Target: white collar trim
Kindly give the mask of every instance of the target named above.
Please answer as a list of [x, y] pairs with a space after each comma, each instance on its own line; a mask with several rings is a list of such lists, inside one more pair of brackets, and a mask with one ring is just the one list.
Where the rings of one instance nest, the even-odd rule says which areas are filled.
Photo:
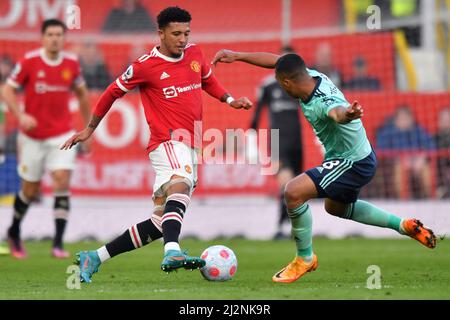
[[58, 53], [58, 56], [56, 60], [52, 60], [48, 58], [45, 54], [45, 50], [46, 49], [42, 48], [40, 50], [40, 56], [41, 58], [47, 65], [52, 66], [57, 66], [61, 64], [63, 60], [63, 53], [61, 52]]
[[155, 46], [152, 51], [159, 57], [169, 62], [177, 62], [181, 61], [184, 57], [184, 50], [182, 54], [179, 58], [174, 58], [164, 55], [158, 50], [158, 46]]

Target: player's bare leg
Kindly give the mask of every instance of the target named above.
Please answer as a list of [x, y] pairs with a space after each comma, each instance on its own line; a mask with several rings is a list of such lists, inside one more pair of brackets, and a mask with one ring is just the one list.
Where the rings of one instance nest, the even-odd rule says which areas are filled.
[[14, 211], [12, 223], [8, 230], [8, 242], [12, 256], [18, 259], [22, 259], [26, 258], [26, 253], [25, 249], [21, 240], [20, 231], [20, 227], [23, 219], [25, 215], [28, 210], [30, 203], [38, 196], [40, 189], [40, 182], [33, 182], [22, 179], [21, 182], [21, 189], [15, 198], [14, 203]]
[[362, 200], [358, 200], [351, 204], [346, 204], [330, 199], [325, 199], [325, 208], [328, 213], [342, 218], [351, 220], [366, 224], [380, 227], [393, 229], [403, 235], [407, 235], [423, 244], [425, 246], [429, 248], [434, 248], [436, 245], [436, 238], [432, 230], [425, 228], [419, 220], [413, 219], [402, 219], [373, 205], [370, 203]]
[[179, 237], [185, 212], [190, 202], [191, 187], [188, 180], [181, 176], [173, 175], [166, 188], [166, 193], [167, 197], [164, 212], [161, 221], [162, 230], [164, 241], [164, 257], [161, 265], [161, 269], [166, 272], [168, 272], [183, 267], [187, 269], [195, 269], [204, 266], [205, 262], [203, 259], [196, 257], [190, 257], [180, 250]]
[[53, 208], [55, 227], [55, 234], [52, 247], [52, 251], [51, 253], [53, 257], [62, 259], [69, 258], [70, 254], [63, 249], [63, 238], [69, 214], [70, 210], [70, 186], [71, 170], [56, 170], [51, 172], [53, 186], [54, 200], [54, 204]]
[[318, 267], [317, 258], [312, 249], [312, 218], [310, 208], [306, 202], [311, 199], [319, 197], [314, 183], [309, 176], [303, 173], [290, 181], [286, 186], [285, 191], [285, 199], [290, 220], [292, 227], [291, 231], [295, 241], [297, 249], [297, 254], [293, 261], [274, 275], [271, 279], [275, 282], [290, 283], [295, 281], [308, 272], [313, 271]]

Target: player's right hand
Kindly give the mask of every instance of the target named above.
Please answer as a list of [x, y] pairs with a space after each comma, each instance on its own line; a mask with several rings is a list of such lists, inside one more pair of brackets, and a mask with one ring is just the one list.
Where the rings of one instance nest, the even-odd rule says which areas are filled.
[[214, 58], [211, 63], [211, 65], [212, 63], [215, 67], [218, 62], [227, 63], [231, 63], [237, 60], [237, 52], [225, 49], [221, 49], [221, 50], [217, 52]]
[[230, 106], [236, 109], [243, 109], [247, 110], [251, 108], [253, 104], [252, 103], [247, 97], [242, 97], [238, 99], [237, 99], [232, 102], [231, 102]]
[[348, 107], [345, 114], [346, 118], [350, 121], [361, 118], [363, 117], [363, 113], [364, 113], [362, 106], [360, 105], [358, 101], [354, 101], [351, 106]]
[[85, 128], [85, 129], [81, 131], [76, 133], [69, 139], [60, 147], [60, 150], [66, 150], [70, 149], [78, 143], [81, 142], [86, 141], [91, 135], [93, 131], [91, 128]]
[[32, 116], [26, 113], [22, 113], [19, 118], [19, 125], [22, 130], [27, 131], [34, 129], [37, 125], [37, 120]]

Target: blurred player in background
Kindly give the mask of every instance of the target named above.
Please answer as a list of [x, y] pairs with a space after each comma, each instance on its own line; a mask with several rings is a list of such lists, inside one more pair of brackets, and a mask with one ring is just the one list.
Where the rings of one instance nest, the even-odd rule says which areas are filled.
[[[14, 66], [13, 61], [7, 56], [5, 55], [0, 57], [0, 166], [5, 163], [6, 159], [6, 145], [5, 114], [5, 107], [2, 99], [1, 92], [3, 87]], [[3, 243], [0, 243], [0, 255], [9, 255], [10, 251]], [[0, 193], [0, 202], [2, 199], [3, 195]]]
[[86, 251], [78, 253], [81, 270], [81, 281], [90, 282], [92, 275], [97, 272], [101, 263], [119, 254], [139, 248], [163, 236], [164, 242], [164, 256], [161, 266], [162, 270], [168, 272], [179, 268], [194, 269], [204, 266], [205, 261], [198, 257], [192, 257], [181, 251], [179, 243], [179, 237], [185, 212], [190, 202], [191, 196], [197, 182], [197, 157], [202, 137], [195, 136], [195, 124], [202, 120], [202, 89], [212, 96], [236, 109], [247, 109], [251, 107], [251, 103], [247, 98], [233, 99], [212, 74], [212, 69], [198, 46], [188, 43], [191, 17], [187, 11], [178, 7], [168, 7], [158, 14], [160, 45], [154, 47], [151, 52], [140, 57], [118, 78], [107, 89], [98, 101], [92, 118], [87, 128], [76, 134], [63, 145], [61, 149], [69, 149], [75, 144], [88, 139], [115, 101], [139, 85], [142, 102], [151, 133], [147, 151], [156, 175], [153, 191], [154, 210], [151, 218], [132, 226], [120, 236], [95, 251]]
[[[287, 211], [284, 199], [284, 189], [287, 182], [302, 172], [303, 152], [301, 137], [301, 128], [298, 110], [299, 104], [297, 100], [289, 96], [283, 89], [277, 81], [273, 74], [264, 79], [263, 84], [259, 87], [257, 95], [257, 103], [251, 124], [251, 128], [257, 130], [263, 108], [267, 107], [269, 112], [270, 128], [279, 130], [280, 143], [279, 148], [280, 169], [277, 174], [277, 181], [280, 188], [279, 207], [279, 216], [277, 230], [274, 239], [280, 239], [285, 238], [282, 231], [283, 223], [288, 221]], [[293, 47], [287, 46], [282, 48], [281, 54], [294, 53]]]
[[6, 157], [5, 153], [6, 143], [5, 120], [5, 108], [2, 99], [1, 95], [1, 91], [4, 85], [14, 66], [14, 64], [10, 57], [6, 55], [0, 56], [0, 165], [5, 161]]
[[402, 219], [367, 202], [358, 199], [360, 189], [370, 181], [375, 174], [377, 163], [375, 154], [368, 140], [361, 119], [364, 111], [357, 101], [349, 104], [342, 93], [327, 76], [315, 70], [307, 69], [303, 59], [294, 53], [281, 56], [268, 53], [246, 53], [221, 50], [216, 55], [212, 63], [240, 61], [266, 68], [275, 68], [276, 78], [289, 95], [300, 100], [303, 113], [312, 126], [316, 135], [325, 147], [325, 159], [322, 165], [311, 169], [289, 181], [285, 189], [285, 199], [292, 227], [291, 231], [297, 247], [297, 253], [294, 260], [273, 276], [272, 281], [288, 283], [295, 281], [306, 273], [315, 270], [318, 266], [318, 260], [312, 249], [312, 216], [307, 201], [316, 198], [325, 198], [325, 210], [332, 215], [370, 225], [393, 229], [401, 234], [410, 236], [429, 248], [436, 247], [436, 238], [431, 230], [424, 227], [421, 222], [415, 219]]
[[[21, 180], [21, 191], [15, 196], [13, 221], [7, 232], [8, 240], [12, 255], [16, 258], [22, 259], [26, 257], [26, 252], [21, 240], [20, 231], [20, 225], [32, 201], [39, 195], [40, 183], [46, 169], [50, 171], [53, 182], [54, 201], [55, 235], [53, 243], [52, 254], [55, 258], [68, 258], [70, 254], [63, 249], [63, 237], [70, 208], [70, 176], [75, 164], [76, 151], [64, 152], [58, 149], [73, 133], [72, 118], [69, 108], [70, 93], [73, 89], [79, 101], [80, 110], [86, 123], [90, 120], [90, 110], [87, 91], [76, 56], [63, 51], [66, 29], [65, 23], [55, 19], [50, 19], [43, 22], [41, 30], [42, 34], [42, 48], [27, 53], [24, 58], [17, 63], [3, 90], [3, 98], [11, 113], [17, 118], [21, 131], [18, 138], [19, 161], [18, 170]], [[25, 97], [25, 108], [23, 112], [19, 106], [16, 90], [23, 86]]]

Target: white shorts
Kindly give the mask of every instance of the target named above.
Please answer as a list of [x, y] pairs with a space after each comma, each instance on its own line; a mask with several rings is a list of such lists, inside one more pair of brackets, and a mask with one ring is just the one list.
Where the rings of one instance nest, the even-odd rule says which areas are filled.
[[158, 197], [163, 197], [166, 191], [165, 186], [170, 180], [173, 175], [184, 177], [189, 181], [191, 189], [191, 195], [197, 183], [198, 154], [196, 150], [191, 148], [183, 143], [178, 141], [167, 141], [162, 143], [154, 150], [149, 153], [149, 157], [156, 174], [153, 190], [153, 198]]
[[61, 170], [71, 170], [75, 169], [76, 147], [69, 150], [60, 150], [60, 148], [66, 140], [67, 140], [75, 133], [72, 131], [58, 136], [40, 140], [31, 138], [22, 133], [19, 133], [18, 138], [18, 156], [19, 160], [18, 165], [18, 173], [21, 178], [30, 182], [37, 182], [41, 180], [44, 174], [46, 169], [50, 171]]

